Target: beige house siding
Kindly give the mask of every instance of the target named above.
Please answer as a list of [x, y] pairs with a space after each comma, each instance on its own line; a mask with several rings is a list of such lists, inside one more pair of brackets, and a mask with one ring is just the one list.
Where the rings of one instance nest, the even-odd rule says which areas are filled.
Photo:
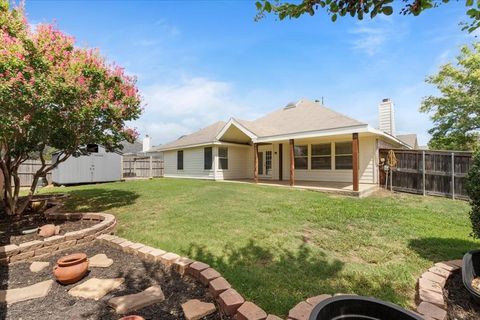
[[[236, 146], [228, 145], [228, 170], [222, 170], [218, 168], [218, 146], [213, 146], [213, 156], [214, 160], [212, 170], [204, 170], [204, 147], [190, 148], [184, 149], [184, 170], [177, 170], [177, 151], [165, 151], [164, 155], [165, 167], [165, 177], [179, 177], [221, 180], [228, 179], [252, 179], [254, 175], [254, 156], [253, 146]], [[351, 134], [342, 136], [311, 139], [296, 140], [295, 145], [308, 145], [309, 162], [306, 170], [295, 169], [295, 180], [321, 181], [352, 182], [352, 170], [335, 170], [335, 142], [351, 142]], [[376, 164], [376, 138], [372, 136], [360, 136], [359, 141], [359, 171], [360, 183], [377, 183]], [[330, 143], [332, 150], [332, 170], [316, 170], [310, 168], [311, 144]], [[279, 180], [279, 153], [280, 143], [259, 145], [259, 151], [272, 150], [272, 169], [270, 174], [258, 178]], [[290, 157], [289, 152], [289, 141], [282, 141], [283, 153], [283, 180], [289, 180]]]
[[[184, 170], [177, 170], [177, 150], [164, 152], [164, 177], [186, 178], [215, 179], [214, 167], [215, 168], [215, 161], [211, 170], [204, 170], [204, 147], [199, 147], [195, 148], [178, 149], [183, 151]], [[216, 152], [214, 147], [213, 154], [215, 159]]]

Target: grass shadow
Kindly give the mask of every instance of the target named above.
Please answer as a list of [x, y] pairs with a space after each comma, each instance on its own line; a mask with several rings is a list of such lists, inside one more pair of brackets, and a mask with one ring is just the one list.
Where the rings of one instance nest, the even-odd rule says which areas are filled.
[[123, 190], [113, 189], [90, 188], [88, 189], [70, 190], [66, 191], [70, 196], [65, 203], [64, 211], [83, 212], [93, 212], [106, 211], [115, 208], [131, 205], [141, 196], [135, 192]]
[[466, 252], [480, 248], [480, 241], [472, 241], [453, 238], [445, 238], [431, 237], [427, 238], [413, 239], [408, 242], [408, 247], [418, 253], [423, 258], [434, 262], [457, 259], [461, 259]]
[[221, 255], [217, 255], [211, 252], [204, 246], [195, 244], [190, 245], [187, 256], [193, 259], [207, 263], [218, 270], [247, 300], [254, 301], [267, 311], [280, 313], [283, 315], [287, 314], [289, 309], [301, 300], [307, 298], [303, 292], [333, 293], [325, 284], [325, 280], [334, 277], [342, 270], [344, 263], [337, 259], [330, 260], [323, 254], [315, 253], [306, 245], [301, 245], [297, 250], [278, 249], [274, 251], [258, 245], [254, 240], [250, 240], [245, 246], [238, 248], [232, 248], [226, 244]]

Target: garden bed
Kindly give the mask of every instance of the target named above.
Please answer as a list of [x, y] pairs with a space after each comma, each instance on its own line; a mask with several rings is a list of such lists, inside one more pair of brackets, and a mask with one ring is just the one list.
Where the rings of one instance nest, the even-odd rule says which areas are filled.
[[[178, 273], [166, 269], [159, 263], [144, 261], [135, 256], [103, 244], [78, 246], [43, 260], [50, 262], [50, 266], [38, 273], [32, 273], [29, 269], [30, 263], [24, 262], [2, 267], [0, 271], [2, 288], [16, 288], [30, 285], [53, 278], [52, 268], [56, 260], [67, 253], [84, 252], [90, 257], [100, 253], [104, 253], [115, 262], [108, 268], [90, 268], [89, 274], [77, 284], [64, 286], [55, 282], [47, 297], [17, 303], [7, 306], [0, 306], [0, 319], [22, 319], [26, 320], [43, 318], [48, 319], [117, 319], [121, 318], [106, 304], [110, 298], [123, 295], [137, 293], [153, 285], [160, 285], [165, 296], [164, 301], [133, 312], [147, 319], [184, 319], [181, 304], [191, 299], [198, 299], [202, 301], [215, 303], [205, 287], [198, 282], [188, 277], [181, 277]], [[103, 278], [125, 278], [125, 282], [116, 290], [111, 292], [98, 301], [73, 297], [68, 294], [68, 290], [92, 277]], [[228, 319], [217, 311], [204, 319]]]
[[472, 299], [471, 295], [465, 287], [462, 280], [462, 276], [460, 272], [451, 275], [446, 282], [444, 289], [444, 297], [447, 308], [448, 320], [475, 320], [480, 319], [480, 305]]
[[20, 221], [13, 221], [10, 219], [4, 219], [0, 221], [0, 246], [11, 244], [18, 244], [35, 240], [40, 240], [44, 239], [35, 232], [27, 234], [23, 234], [22, 231], [27, 230], [32, 230], [46, 224], [54, 224], [60, 226], [60, 235], [63, 235], [68, 232], [84, 229], [91, 227], [98, 222], [79, 219], [69, 221], [54, 219], [43, 214], [38, 214], [31, 212], [26, 212]]

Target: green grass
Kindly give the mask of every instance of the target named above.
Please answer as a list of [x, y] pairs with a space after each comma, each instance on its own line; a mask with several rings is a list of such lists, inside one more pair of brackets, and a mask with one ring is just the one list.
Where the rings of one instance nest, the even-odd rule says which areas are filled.
[[245, 184], [173, 179], [157, 179], [52, 189], [44, 189], [43, 192], [67, 192], [73, 195], [66, 208], [70, 211], [107, 211], [116, 215], [119, 221], [118, 234], [123, 237], [184, 255], [208, 263], [219, 271], [246, 298], [253, 301], [270, 313], [286, 315], [291, 307], [307, 297], [323, 293], [353, 293], [377, 297], [407, 307], [412, 305], [416, 278], [435, 261], [460, 258], [464, 252], [479, 247], [479, 243], [469, 237], [468, 203], [446, 199], [402, 194], [373, 196], [363, 199], [328, 195], [315, 192]]

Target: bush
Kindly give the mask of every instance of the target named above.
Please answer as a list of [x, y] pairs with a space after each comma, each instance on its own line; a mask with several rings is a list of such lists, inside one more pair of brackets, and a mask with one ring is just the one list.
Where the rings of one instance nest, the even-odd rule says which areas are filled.
[[475, 152], [473, 157], [472, 164], [467, 179], [467, 191], [470, 198], [470, 203], [471, 207], [470, 218], [472, 225], [472, 236], [477, 239], [480, 238], [480, 149]]

